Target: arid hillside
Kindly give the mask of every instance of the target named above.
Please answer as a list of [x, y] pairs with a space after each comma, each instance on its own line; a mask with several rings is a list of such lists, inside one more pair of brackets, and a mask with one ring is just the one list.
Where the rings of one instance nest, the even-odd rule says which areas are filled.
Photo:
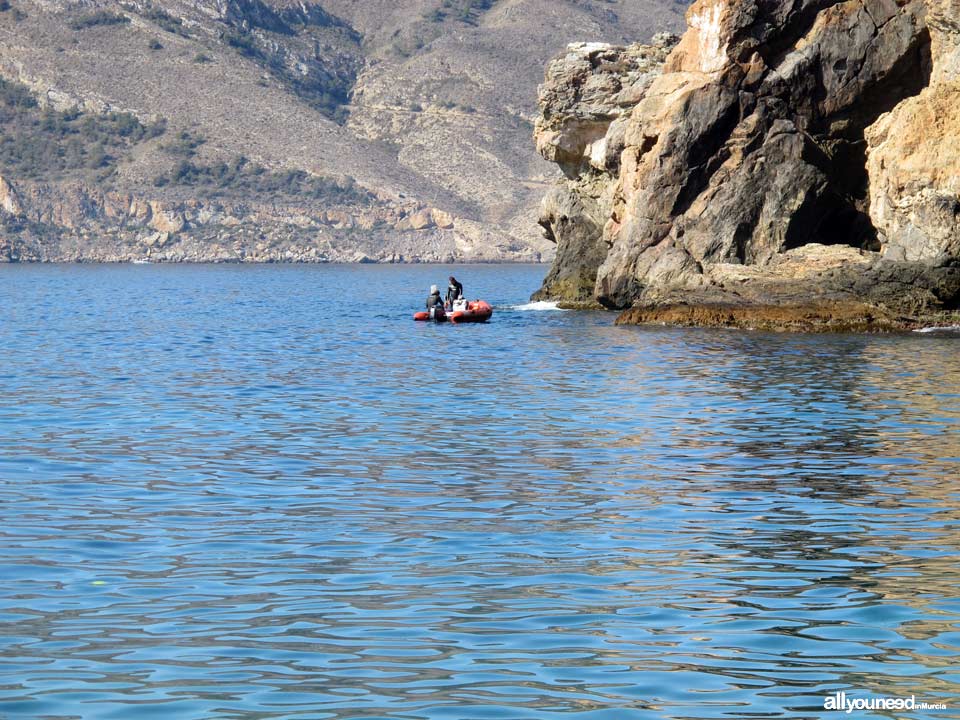
[[312, 3], [283, 0], [155, 0], [151, 2], [0, 0], [0, 120], [4, 127], [0, 167], [0, 257], [11, 259], [158, 260], [534, 260], [553, 251], [536, 226], [536, 204], [556, 171], [537, 155], [530, 137], [545, 62], [573, 41], [620, 41], [680, 27], [684, 6], [661, 0], [324, 0]]

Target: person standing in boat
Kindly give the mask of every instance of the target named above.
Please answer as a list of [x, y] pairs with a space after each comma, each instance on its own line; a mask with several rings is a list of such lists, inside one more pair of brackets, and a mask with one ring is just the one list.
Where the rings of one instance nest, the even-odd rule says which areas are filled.
[[436, 312], [438, 309], [442, 312], [444, 308], [444, 303], [437, 285], [432, 285], [430, 289], [430, 294], [426, 301], [426, 308], [430, 315], [431, 319], [435, 317]]
[[463, 297], [463, 287], [461, 283], [457, 281], [455, 277], [451, 275], [449, 278], [449, 283], [446, 295], [446, 307], [450, 308], [453, 307], [453, 303]]

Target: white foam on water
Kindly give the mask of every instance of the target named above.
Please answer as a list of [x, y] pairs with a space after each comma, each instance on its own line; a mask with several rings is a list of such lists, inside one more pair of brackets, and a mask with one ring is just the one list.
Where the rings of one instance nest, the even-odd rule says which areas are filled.
[[511, 306], [507, 309], [518, 311], [562, 311], [562, 309], [558, 307], [558, 303], [553, 301], [538, 301], [520, 305]]
[[960, 332], [960, 325], [953, 325], [949, 326], [934, 326], [921, 328], [913, 331], [919, 333], [949, 332]]

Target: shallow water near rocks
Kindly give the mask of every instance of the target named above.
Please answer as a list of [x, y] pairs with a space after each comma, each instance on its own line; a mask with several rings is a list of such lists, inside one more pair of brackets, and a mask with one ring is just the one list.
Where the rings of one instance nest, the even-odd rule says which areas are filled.
[[823, 717], [824, 696], [843, 689], [852, 697], [905, 696], [952, 706], [940, 712], [897, 712], [898, 717], [957, 717], [960, 712], [960, 339], [951, 335], [815, 336], [612, 326], [612, 315], [528, 308], [545, 266], [455, 267], [469, 297], [483, 297], [497, 308], [489, 325], [451, 326], [412, 322], [432, 283], [444, 283], [450, 267], [26, 266], [0, 269], [0, 718], [567, 718], [571, 719]]

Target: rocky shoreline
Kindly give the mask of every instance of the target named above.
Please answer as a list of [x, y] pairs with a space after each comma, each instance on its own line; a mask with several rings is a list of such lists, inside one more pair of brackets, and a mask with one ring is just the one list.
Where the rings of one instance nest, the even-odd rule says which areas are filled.
[[690, 327], [719, 327], [763, 331], [786, 331], [816, 333], [849, 332], [863, 333], [916, 331], [928, 328], [960, 326], [960, 313], [933, 314], [917, 317], [893, 314], [881, 307], [865, 303], [833, 301], [825, 304], [757, 305], [665, 304], [635, 306], [621, 313], [615, 323], [619, 325], [666, 325]]
[[760, 6], [738, 0], [700, 0], [689, 9], [684, 37], [659, 36], [648, 46], [573, 45], [549, 67], [540, 95], [541, 116], [534, 132], [540, 154], [559, 165], [566, 177], [542, 202], [540, 223], [557, 246], [557, 259], [535, 299], [552, 299], [572, 307], [598, 306], [622, 311], [619, 323], [660, 323], [811, 331], [834, 330], [889, 331], [960, 322], [960, 123], [960, 27], [956, 0], [910, 0], [896, 4], [875, 0], [780, 0]]
[[53, 186], [40, 183], [12, 183], [0, 177], [0, 262], [119, 262], [356, 263], [540, 262], [548, 259], [525, 243], [474, 220], [457, 217], [442, 210], [373, 197], [367, 205], [326, 206], [319, 204], [221, 199], [144, 197], [132, 192], [104, 191], [78, 183]]

